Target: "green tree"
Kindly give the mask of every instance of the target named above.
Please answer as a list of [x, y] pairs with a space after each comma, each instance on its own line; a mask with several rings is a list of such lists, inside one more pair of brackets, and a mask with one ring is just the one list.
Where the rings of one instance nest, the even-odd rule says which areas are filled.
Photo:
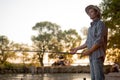
[[21, 59], [24, 65], [27, 63], [25, 62], [30, 62], [31, 60], [31, 56], [30, 58], [31, 54], [27, 51], [30, 51], [30, 49], [28, 45], [26, 44], [19, 44], [20, 49], [22, 52], [21, 51], [22, 56], [21, 54]]
[[56, 52], [66, 52], [66, 54], [60, 54], [59, 55], [56, 53], [57, 54], [53, 53], [55, 54], [51, 54], [50, 53], [49, 58], [56, 58], [56, 54], [57, 56], [61, 55], [65, 57], [65, 58], [69, 60], [70, 58], [71, 60], [72, 55], [71, 54], [67, 54], [69, 51], [70, 53], [70, 49], [80, 45], [81, 41], [81, 37], [79, 35], [76, 31], [77, 30], [71, 29], [67, 30], [62, 31], [61, 29], [59, 32], [58, 32], [56, 40], [52, 42], [56, 42], [56, 45], [57, 43], [59, 47], [56, 49], [55, 48]]
[[115, 61], [120, 62], [120, 0], [103, 0], [103, 1], [100, 5], [100, 6], [102, 10], [102, 17], [106, 25], [109, 29], [108, 38], [108, 47], [107, 54], [106, 56], [108, 61], [112, 61], [113, 62]]
[[69, 52], [70, 49], [74, 47], [79, 46], [81, 42], [81, 38], [77, 32], [75, 31], [77, 30], [71, 29], [63, 31], [63, 33], [59, 33], [57, 37], [58, 37], [58, 39], [61, 44], [63, 49], [62, 50], [62, 51]]
[[107, 54], [106, 57], [108, 61], [115, 62], [120, 62], [120, 50], [118, 48], [114, 49], [112, 48], [107, 50]]
[[109, 33], [108, 47], [111, 48], [119, 48], [120, 50], [120, 40], [119, 42], [120, 38], [120, 0], [102, 0], [104, 1], [100, 4], [102, 11], [102, 17], [105, 22], [106, 26], [108, 27], [110, 32]]
[[[37, 53], [39, 57], [39, 61], [42, 67], [43, 65], [43, 57], [45, 52], [48, 51], [52, 53], [48, 56], [51, 58], [53, 58], [57, 55], [56, 54], [64, 51], [65, 52], [69, 52], [69, 50], [73, 47], [80, 45], [81, 39], [77, 32], [75, 30], [71, 29], [63, 31], [60, 28], [60, 26], [54, 23], [48, 22], [39, 22], [41, 23], [37, 23], [33, 28], [33, 30], [37, 30], [39, 32], [38, 35], [39, 36], [33, 36], [32, 39], [37, 48], [37, 50], [41, 51]], [[54, 55], [53, 53], [54, 51]], [[67, 55], [66, 53], [65, 55]]]
[[14, 43], [9, 41], [7, 37], [2, 35], [0, 37], [0, 63], [3, 64], [6, 62], [7, 62], [8, 59], [17, 58], [15, 56], [15, 52], [8, 51], [13, 48]]
[[32, 36], [32, 40], [36, 46], [36, 49], [40, 52], [37, 52], [40, 64], [42, 65], [40, 66], [44, 66], [43, 61], [43, 57], [46, 51], [52, 50], [53, 52], [54, 48], [58, 47], [59, 46], [54, 46], [51, 40], [55, 39], [56, 36], [58, 31], [59, 31], [60, 26], [54, 23], [53, 23], [46, 21], [45, 22], [41, 22], [36, 24], [32, 29], [36, 31], [38, 31], [38, 35], [36, 36]]

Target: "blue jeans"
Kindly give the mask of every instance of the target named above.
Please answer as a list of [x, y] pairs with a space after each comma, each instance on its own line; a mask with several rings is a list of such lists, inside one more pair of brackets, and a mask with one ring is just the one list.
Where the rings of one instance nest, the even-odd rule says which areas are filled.
[[91, 80], [105, 80], [105, 78], [103, 70], [103, 63], [104, 61], [100, 59], [94, 59], [92, 60], [91, 58], [90, 63], [90, 70], [91, 76]]

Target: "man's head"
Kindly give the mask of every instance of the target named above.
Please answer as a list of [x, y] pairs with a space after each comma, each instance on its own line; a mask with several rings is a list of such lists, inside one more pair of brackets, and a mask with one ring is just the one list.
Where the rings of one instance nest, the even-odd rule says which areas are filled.
[[100, 20], [101, 16], [100, 10], [97, 6], [91, 5], [87, 6], [85, 9], [86, 13], [90, 16], [91, 19], [99, 18]]

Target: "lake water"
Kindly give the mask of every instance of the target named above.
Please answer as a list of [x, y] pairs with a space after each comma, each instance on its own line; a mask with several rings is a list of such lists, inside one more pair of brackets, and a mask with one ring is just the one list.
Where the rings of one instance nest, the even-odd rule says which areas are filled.
[[0, 80], [85, 80], [82, 78], [86, 78], [86, 80], [92, 80], [90, 78], [90, 74], [84, 73], [50, 73], [46, 74], [37, 74], [33, 75], [29, 74], [0, 74]]

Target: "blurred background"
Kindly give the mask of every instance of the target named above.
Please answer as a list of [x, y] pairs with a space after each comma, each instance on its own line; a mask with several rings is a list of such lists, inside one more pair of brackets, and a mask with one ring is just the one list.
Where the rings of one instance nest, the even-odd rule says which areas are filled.
[[120, 1], [118, 0], [0, 0], [0, 69], [7, 68], [11, 69], [16, 68], [23, 68], [32, 66], [36, 67], [55, 66], [89, 66], [89, 61], [88, 57], [80, 57], [80, 53], [81, 53], [86, 50], [86, 49], [78, 51], [77, 54], [71, 55], [73, 54], [69, 54], [71, 48], [73, 48], [80, 45], [84, 43], [86, 39], [87, 31], [91, 21], [88, 16], [85, 12], [85, 8], [86, 6], [91, 4], [99, 6], [101, 10], [102, 15], [102, 19], [105, 23], [109, 30], [108, 35], [108, 45], [106, 53], [105, 65], [111, 65], [115, 63], [119, 64], [120, 65], [120, 15]]

